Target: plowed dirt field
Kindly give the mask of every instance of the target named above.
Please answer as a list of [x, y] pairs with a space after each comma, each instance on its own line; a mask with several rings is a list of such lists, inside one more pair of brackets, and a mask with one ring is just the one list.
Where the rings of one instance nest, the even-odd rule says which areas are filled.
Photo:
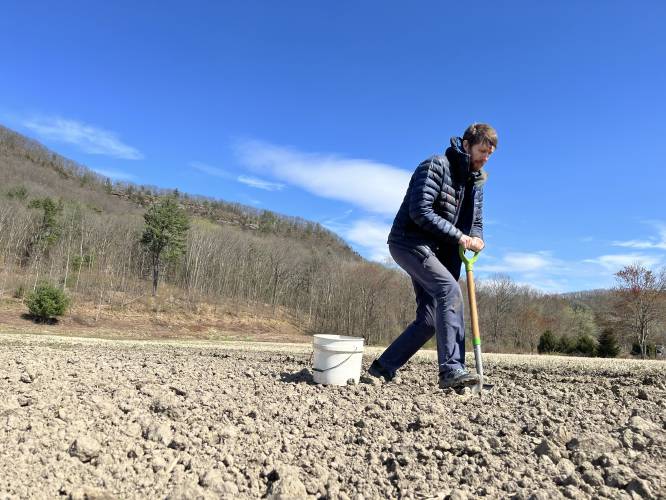
[[[0, 336], [0, 498], [23, 498], [314, 498], [663, 498], [666, 493], [666, 366], [663, 362], [526, 356], [485, 355], [486, 372], [496, 389], [483, 397], [438, 390], [433, 352], [425, 352], [410, 362], [397, 381], [386, 384], [362, 376], [360, 384], [341, 387], [315, 385], [312, 381], [309, 345], [285, 344], [201, 343], [115, 341], [11, 334]], [[377, 353], [368, 350], [364, 370]]]

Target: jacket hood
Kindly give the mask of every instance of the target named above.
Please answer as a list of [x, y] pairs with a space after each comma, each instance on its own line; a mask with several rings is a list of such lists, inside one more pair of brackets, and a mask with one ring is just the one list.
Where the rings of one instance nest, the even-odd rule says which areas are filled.
[[486, 181], [488, 177], [487, 172], [483, 169], [477, 172], [470, 172], [470, 155], [464, 151], [462, 144], [462, 138], [454, 136], [450, 140], [450, 146], [445, 153], [452, 167], [453, 174], [459, 182], [466, 182], [469, 177], [473, 177], [476, 186], [482, 186]]

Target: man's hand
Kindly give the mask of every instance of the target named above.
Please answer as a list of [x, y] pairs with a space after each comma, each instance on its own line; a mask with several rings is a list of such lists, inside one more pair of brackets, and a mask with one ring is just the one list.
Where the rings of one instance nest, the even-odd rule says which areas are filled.
[[462, 235], [462, 236], [459, 241], [459, 245], [462, 246], [466, 250], [470, 250], [473, 243], [473, 238], [470, 237], [466, 235]]
[[459, 244], [465, 248], [465, 250], [470, 250], [474, 252], [480, 252], [485, 246], [484, 241], [477, 237], [471, 237], [464, 234], [459, 241]]
[[482, 239], [481, 239], [477, 237], [471, 237], [472, 243], [469, 247], [469, 249], [475, 252], [480, 252], [485, 246], [485, 244]]

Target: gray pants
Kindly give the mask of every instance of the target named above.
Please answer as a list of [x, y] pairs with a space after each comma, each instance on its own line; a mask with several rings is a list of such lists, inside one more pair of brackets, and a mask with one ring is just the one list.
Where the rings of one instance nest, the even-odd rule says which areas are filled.
[[402, 366], [436, 333], [438, 360], [440, 375], [445, 375], [458, 368], [464, 368], [465, 348], [464, 301], [458, 281], [461, 263], [457, 253], [457, 248], [453, 249], [443, 257], [447, 265], [443, 264], [438, 257], [433, 254], [423, 260], [406, 249], [390, 245], [389, 250], [395, 262], [411, 276], [416, 296], [416, 318], [404, 331], [384, 352], [377, 361], [392, 375]]

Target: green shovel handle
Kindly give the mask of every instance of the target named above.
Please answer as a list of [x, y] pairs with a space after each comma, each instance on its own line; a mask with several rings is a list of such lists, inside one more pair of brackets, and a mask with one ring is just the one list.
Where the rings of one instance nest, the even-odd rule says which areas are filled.
[[468, 257], [465, 255], [465, 249], [461, 244], [459, 247], [459, 254], [461, 258], [465, 265], [466, 270], [468, 270], [468, 271], [473, 269], [473, 264], [478, 260], [480, 253], [481, 252], [474, 252], [474, 256], [470, 258], [466, 258]]

